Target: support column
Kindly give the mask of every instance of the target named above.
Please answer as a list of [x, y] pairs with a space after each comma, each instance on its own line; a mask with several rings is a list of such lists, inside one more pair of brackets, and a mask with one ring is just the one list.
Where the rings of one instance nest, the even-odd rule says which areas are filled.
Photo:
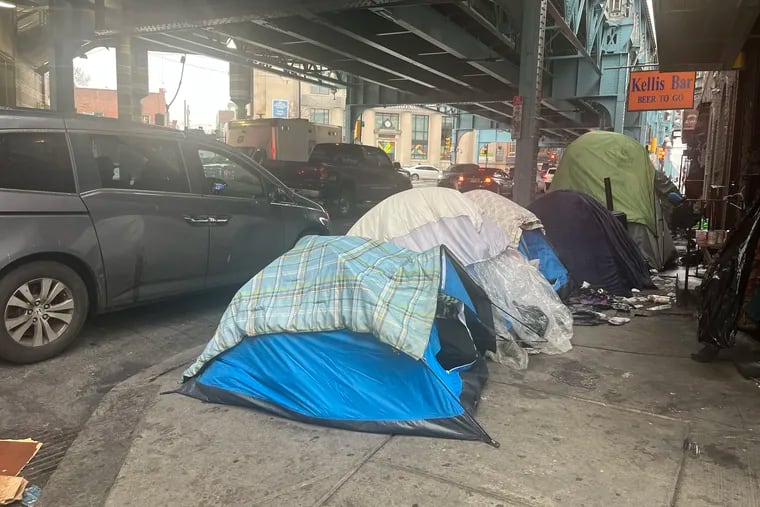
[[253, 116], [253, 70], [249, 67], [234, 63], [230, 63], [229, 83], [230, 89], [230, 99], [236, 106], [236, 119], [244, 119], [248, 117], [247, 106], [250, 102], [251, 106], [251, 113]]
[[524, 3], [523, 20], [521, 34], [521, 50], [519, 94], [524, 102], [516, 149], [516, 160], [514, 198], [517, 203], [526, 206], [532, 202], [535, 192], [536, 169], [539, 137], [537, 119], [540, 114], [540, 104], [542, 96], [545, 30], [547, 10], [547, 0], [532, 0]]
[[134, 119], [138, 121], [142, 121], [142, 99], [149, 95], [149, 83], [148, 52], [146, 46], [138, 40], [134, 39], [131, 41], [132, 59], [132, 97], [133, 105], [132, 114]]
[[134, 121], [139, 120], [135, 116], [132, 64], [132, 50], [131, 37], [127, 36], [123, 36], [119, 38], [116, 50], [117, 97], [118, 103], [118, 118], [123, 120]]
[[355, 139], [355, 130], [356, 122], [360, 120], [363, 112], [367, 107], [363, 105], [364, 101], [364, 96], [363, 81], [352, 80], [352, 84], [347, 87], [346, 94], [346, 102], [344, 120], [343, 137], [344, 143], [361, 143], [361, 139]]
[[52, 38], [52, 47], [50, 63], [50, 88], [51, 110], [63, 113], [75, 113], [74, 84], [74, 73], [73, 60], [80, 45], [81, 39], [76, 36], [77, 28], [82, 29], [73, 21], [79, 12], [75, 12], [70, 2], [63, 0], [50, 0], [50, 18]]

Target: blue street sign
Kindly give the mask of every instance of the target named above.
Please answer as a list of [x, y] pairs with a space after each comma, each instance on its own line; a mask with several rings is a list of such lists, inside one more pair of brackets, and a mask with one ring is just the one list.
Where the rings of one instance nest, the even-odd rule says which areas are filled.
[[274, 99], [272, 102], [272, 118], [289, 118], [289, 101], [284, 99]]

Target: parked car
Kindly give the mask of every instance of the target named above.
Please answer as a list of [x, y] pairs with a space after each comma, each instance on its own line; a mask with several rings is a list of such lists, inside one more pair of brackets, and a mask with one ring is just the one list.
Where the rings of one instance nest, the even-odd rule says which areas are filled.
[[465, 192], [476, 189], [483, 189], [492, 191], [501, 195], [511, 196], [513, 188], [513, 180], [504, 171], [491, 168], [480, 168], [477, 173], [468, 173], [461, 175], [456, 179], [454, 188], [461, 192]]
[[76, 339], [89, 313], [100, 313], [212, 287], [243, 283], [293, 245], [303, 235], [329, 233], [329, 217], [321, 206], [293, 192], [251, 159], [222, 143], [195, 134], [108, 119], [14, 110], [0, 110], [0, 279], [0, 358], [19, 363], [35, 362], [59, 354]]
[[373, 205], [398, 192], [412, 188], [409, 172], [402, 169], [397, 163], [393, 163], [385, 152], [376, 147], [353, 144], [325, 143], [314, 146], [307, 163], [273, 161], [264, 163], [265, 167], [288, 186], [300, 194], [311, 198], [330, 207], [336, 215], [343, 217], [352, 216], [359, 206]]
[[557, 169], [556, 167], [547, 167], [546, 169], [540, 172], [538, 176], [537, 183], [538, 191], [545, 193], [549, 191], [552, 181]]
[[511, 175], [506, 171], [494, 168], [482, 168], [475, 164], [460, 164], [452, 167], [452, 171], [448, 172], [448, 180], [439, 181], [439, 186], [447, 186], [463, 192], [476, 189], [486, 189], [505, 196], [511, 196], [513, 191], [514, 184]]
[[416, 165], [405, 169], [410, 173], [412, 182], [423, 180], [424, 181], [438, 181], [441, 171], [434, 166], [426, 165]]
[[437, 185], [443, 187], [454, 188], [459, 177], [469, 173], [474, 173], [479, 171], [479, 165], [466, 163], [464, 164], [455, 164], [449, 167], [440, 173], [439, 176]]

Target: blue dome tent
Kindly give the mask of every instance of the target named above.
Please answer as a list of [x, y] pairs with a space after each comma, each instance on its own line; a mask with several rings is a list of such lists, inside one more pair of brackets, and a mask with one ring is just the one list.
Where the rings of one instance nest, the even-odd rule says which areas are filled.
[[178, 392], [206, 401], [256, 408], [293, 420], [358, 431], [479, 440], [498, 446], [472, 416], [488, 375], [483, 353], [496, 347], [489, 299], [444, 247], [416, 253], [385, 243], [353, 237], [312, 237], [307, 237], [244, 285], [234, 297], [204, 352], [184, 373], [184, 382]]

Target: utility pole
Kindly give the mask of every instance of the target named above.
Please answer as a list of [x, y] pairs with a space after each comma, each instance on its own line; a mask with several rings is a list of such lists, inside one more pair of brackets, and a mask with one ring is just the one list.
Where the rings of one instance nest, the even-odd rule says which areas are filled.
[[547, 8], [547, 0], [530, 0], [524, 4], [521, 38], [520, 81], [518, 95], [514, 100], [513, 133], [517, 138], [514, 198], [518, 204], [526, 206], [532, 202], [535, 192], [536, 171], [539, 134], [538, 129], [538, 120], [542, 95], [545, 35]]

